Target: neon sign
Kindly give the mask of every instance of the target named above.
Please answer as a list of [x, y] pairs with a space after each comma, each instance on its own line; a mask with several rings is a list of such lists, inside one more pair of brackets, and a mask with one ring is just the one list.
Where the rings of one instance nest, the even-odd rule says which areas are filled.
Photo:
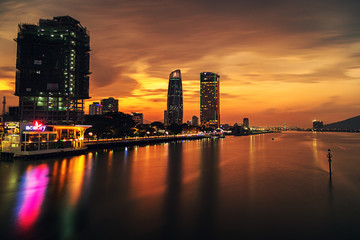
[[43, 126], [43, 124], [42, 124], [37, 121], [36, 120], [33, 126], [25, 126], [25, 130], [28, 131], [45, 131], [46, 127], [47, 126]]

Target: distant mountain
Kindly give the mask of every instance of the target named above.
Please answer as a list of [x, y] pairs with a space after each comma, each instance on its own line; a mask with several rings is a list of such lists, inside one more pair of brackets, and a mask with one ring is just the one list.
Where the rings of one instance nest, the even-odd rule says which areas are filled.
[[341, 121], [329, 124], [324, 125], [324, 129], [334, 129], [351, 130], [359, 130], [360, 128], [360, 116], [356, 116], [356, 117], [351, 118]]
[[154, 121], [146, 120], [148, 119], [143, 119], [143, 123], [145, 124], [149, 124], [153, 122]]

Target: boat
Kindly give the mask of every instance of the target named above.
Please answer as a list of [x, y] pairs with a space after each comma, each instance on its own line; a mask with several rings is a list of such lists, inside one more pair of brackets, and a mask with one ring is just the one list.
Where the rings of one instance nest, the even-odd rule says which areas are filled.
[[21, 157], [26, 157], [24, 158], [46, 155], [44, 156], [62, 153], [70, 153], [83, 151], [87, 148], [84, 143], [84, 134], [86, 129], [91, 127], [91, 125], [45, 125], [37, 121], [30, 123], [23, 123], [21, 122], [18, 124], [19, 128], [12, 129], [4, 136], [4, 140], [2, 142], [2, 155], [13, 155], [14, 158]]

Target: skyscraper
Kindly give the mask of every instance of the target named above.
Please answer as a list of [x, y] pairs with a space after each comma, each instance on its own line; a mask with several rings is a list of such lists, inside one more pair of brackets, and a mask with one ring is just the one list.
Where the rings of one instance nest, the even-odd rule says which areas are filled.
[[136, 124], [143, 124], [143, 113], [133, 112], [131, 114], [132, 118]]
[[200, 120], [202, 125], [208, 126], [219, 127], [220, 125], [220, 99], [219, 84], [220, 76], [215, 73], [209, 72], [201, 72], [200, 75]]
[[55, 17], [51, 20], [45, 19], [40, 19], [38, 25], [28, 24], [19, 24], [19, 31], [16, 39], [17, 45], [16, 80], [15, 95], [19, 97], [19, 108], [20, 120], [25, 120], [29, 121], [38, 120], [53, 124], [81, 122], [84, 114], [84, 99], [89, 99], [89, 54], [90, 48], [88, 31], [77, 20], [68, 16], [62, 16], [60, 17]]
[[164, 123], [169, 125], [174, 123], [177, 124], [182, 124], [183, 122], [183, 102], [182, 85], [182, 81], [181, 74], [180, 70], [174, 70], [176, 71], [171, 72], [169, 76], [168, 94], [167, 103], [167, 117], [164, 118], [168, 121]]
[[103, 107], [103, 114], [109, 113], [112, 112], [118, 112], [118, 99], [115, 99], [111, 97], [110, 98], [104, 99], [101, 100], [101, 104]]
[[98, 102], [93, 102], [93, 104], [89, 105], [89, 115], [101, 115], [102, 113], [102, 105]]
[[199, 118], [196, 116], [192, 116], [192, 126], [198, 126], [199, 124]]
[[248, 118], [244, 118], [243, 121], [243, 127], [247, 127], [245, 128], [249, 129], [249, 119]]
[[315, 120], [313, 120], [313, 130], [315, 131], [319, 131], [323, 129], [323, 121]]

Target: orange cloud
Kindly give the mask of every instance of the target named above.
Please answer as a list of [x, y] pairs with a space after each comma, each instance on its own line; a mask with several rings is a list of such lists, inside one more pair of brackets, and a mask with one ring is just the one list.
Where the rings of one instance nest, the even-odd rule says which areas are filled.
[[[360, 111], [358, 106], [359, 98], [360, 56], [359, 3], [338, 1], [272, 1], [263, 0], [253, 1], [237, 0], [215, 1], [203, 0], [174, 2], [161, 0], [153, 1], [117, 1], [113, 0], [93, 1], [80, 0], [75, 2], [67, 0], [58, 3], [42, 0], [7, 1], [0, 3], [0, 73], [2, 94], [17, 99], [8, 92], [14, 85], [14, 79], [8, 76], [4, 77], [1, 68], [15, 65], [16, 44], [12, 39], [16, 37], [18, 22], [36, 23], [39, 18], [50, 18], [61, 15], [69, 15], [77, 19], [90, 30], [91, 44], [91, 67], [90, 94], [92, 98], [86, 104], [111, 96], [119, 98], [120, 110], [126, 112], [139, 111], [144, 113], [144, 118], [153, 121], [163, 119], [163, 111], [166, 107], [166, 98], [169, 73], [175, 69], [182, 69], [184, 99], [184, 121], [191, 119], [192, 115], [199, 115], [199, 73], [203, 71], [213, 71], [220, 74], [221, 105], [221, 120], [228, 123], [240, 122], [247, 116], [254, 125], [281, 125], [285, 122], [289, 124], [309, 128], [312, 119], [317, 118], [327, 123], [358, 115]], [[336, 96], [336, 104], [332, 99]]]

